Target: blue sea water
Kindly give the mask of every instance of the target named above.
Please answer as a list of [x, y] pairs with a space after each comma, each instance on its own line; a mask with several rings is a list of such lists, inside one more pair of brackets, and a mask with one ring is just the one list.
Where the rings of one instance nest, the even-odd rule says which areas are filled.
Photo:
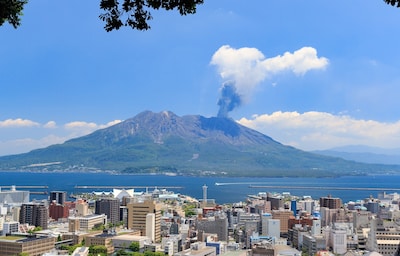
[[[83, 192], [102, 191], [109, 191], [112, 189], [78, 189], [74, 186], [126, 186], [127, 188], [137, 186], [148, 186], [150, 191], [155, 187], [161, 188], [164, 186], [174, 186], [182, 188], [169, 189], [174, 192], [191, 196], [200, 199], [203, 197], [203, 185], [207, 186], [207, 197], [210, 199], [215, 199], [218, 204], [237, 202], [245, 200], [247, 195], [254, 194], [261, 192], [288, 192], [293, 195], [302, 196], [310, 196], [315, 199], [324, 196], [330, 195], [341, 198], [343, 202], [354, 201], [372, 196], [376, 198], [379, 192], [391, 193], [396, 192], [400, 193], [400, 175], [348, 176], [329, 178], [251, 178], [203, 177], [181, 176], [149, 175], [117, 175], [109, 173], [43, 173], [21, 172], [0, 172], [0, 187], [13, 185], [20, 186], [26, 186], [30, 185], [35, 186], [43, 185], [48, 187], [45, 191], [67, 191], [68, 194], [75, 194]], [[46, 195], [31, 195], [32, 199], [45, 199]], [[142, 191], [146, 189], [142, 188], [135, 191]], [[267, 187], [253, 187], [255, 186], [269, 186]]]

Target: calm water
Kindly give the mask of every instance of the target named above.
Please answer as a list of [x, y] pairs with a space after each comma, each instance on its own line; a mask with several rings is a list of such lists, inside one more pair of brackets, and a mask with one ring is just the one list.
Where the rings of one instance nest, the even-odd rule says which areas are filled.
[[[383, 191], [390, 193], [396, 192], [400, 193], [400, 175], [358, 176], [331, 178], [231, 178], [209, 177], [200, 177], [144, 175], [115, 175], [107, 173], [41, 173], [19, 172], [0, 172], [0, 187], [13, 185], [20, 186], [34, 185], [36, 186], [41, 185], [48, 186], [47, 191], [61, 190], [69, 193], [89, 192], [96, 191], [109, 191], [112, 189], [76, 189], [75, 186], [142, 186], [149, 186], [149, 190], [152, 190], [154, 186], [160, 187], [165, 186], [178, 186], [183, 188], [175, 189], [169, 189], [175, 192], [185, 194], [200, 199], [203, 197], [202, 185], [208, 185], [207, 195], [209, 199], [214, 198], [218, 204], [226, 203], [237, 202], [245, 199], [247, 195], [262, 192], [289, 192], [293, 195], [301, 196], [306, 195], [316, 199], [322, 196], [330, 195], [342, 198], [343, 202], [353, 201], [371, 196], [377, 197], [378, 192]], [[42, 199], [47, 197], [41, 195], [31, 195], [32, 199]], [[271, 186], [267, 188], [255, 188], [250, 186]], [[146, 189], [135, 189], [141, 191]]]

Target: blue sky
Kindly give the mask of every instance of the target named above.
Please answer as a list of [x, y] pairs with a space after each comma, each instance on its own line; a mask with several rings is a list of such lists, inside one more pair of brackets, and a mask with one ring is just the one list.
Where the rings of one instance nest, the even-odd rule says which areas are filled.
[[0, 155], [16, 154], [62, 142], [127, 119], [145, 110], [157, 112], [168, 110], [180, 115], [198, 114], [208, 117], [217, 115], [219, 108], [217, 104], [222, 86], [228, 83], [234, 84], [243, 103], [228, 113], [230, 117], [273, 138], [282, 143], [306, 150], [324, 149], [347, 145], [364, 145], [394, 149], [400, 145], [400, 53], [397, 48], [400, 43], [398, 28], [400, 21], [400, 9], [392, 7], [379, 0], [329, 1], [269, 1], [207, 0], [198, 9], [197, 14], [182, 17], [176, 12], [153, 11], [152, 29], [148, 31], [136, 31], [126, 28], [107, 33], [98, 17], [101, 12], [98, 1], [58, 0], [29, 1], [25, 8], [21, 26], [16, 30], [6, 23], [0, 29]]

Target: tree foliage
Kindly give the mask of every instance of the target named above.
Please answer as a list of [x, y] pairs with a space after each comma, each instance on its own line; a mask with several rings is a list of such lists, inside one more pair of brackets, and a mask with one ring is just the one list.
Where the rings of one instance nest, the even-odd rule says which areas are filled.
[[150, 12], [151, 9], [156, 10], [163, 9], [168, 11], [171, 10], [179, 10], [180, 15], [195, 14], [197, 5], [202, 4], [205, 0], [123, 0], [123, 4], [116, 0], [101, 0], [100, 8], [106, 12], [99, 16], [102, 20], [106, 22], [105, 29], [107, 31], [117, 30], [123, 26], [128, 26], [134, 29], [141, 30], [147, 30], [151, 28], [147, 22], [153, 18]]
[[132, 250], [134, 252], [138, 252], [140, 250], [140, 246], [139, 242], [135, 241], [134, 241], [130, 244], [129, 249]]
[[27, 3], [27, 0], [0, 0], [0, 26], [4, 24], [6, 21], [11, 24], [14, 28], [17, 28], [20, 24], [20, 19], [24, 5]]
[[[127, 26], [137, 30], [146, 30], [150, 29], [150, 25], [148, 23], [153, 17], [150, 10], [158, 10], [162, 9], [168, 11], [173, 10], [177, 10], [180, 15], [195, 14], [198, 5], [203, 4], [204, 0], [119, 0], [100, 0], [100, 9], [104, 11], [99, 17], [105, 24], [104, 29], [108, 32], [113, 30], [117, 30], [123, 26]], [[24, 6], [29, 0], [0, 0], [0, 27], [6, 21], [16, 28], [20, 26], [22, 13]]]
[[400, 0], [384, 0], [384, 2], [393, 6], [397, 6], [395, 7], [400, 8]]

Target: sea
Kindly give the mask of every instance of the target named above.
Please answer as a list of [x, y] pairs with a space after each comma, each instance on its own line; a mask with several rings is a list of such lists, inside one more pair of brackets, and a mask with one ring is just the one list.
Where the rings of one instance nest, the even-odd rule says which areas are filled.
[[[379, 193], [383, 192], [390, 193], [400, 193], [400, 175], [378, 175], [356, 176], [328, 177], [324, 178], [280, 177], [204, 177], [161, 175], [132, 175], [98, 172], [93, 173], [41, 172], [0, 171], [0, 186], [2, 190], [7, 190], [14, 184], [17, 190], [28, 190], [35, 193], [31, 193], [31, 200], [40, 200], [47, 199], [49, 191], [65, 191], [70, 195], [92, 192], [109, 192], [114, 187], [133, 188], [137, 191], [151, 191], [155, 189], [166, 189], [175, 193], [186, 195], [199, 199], [203, 199], [205, 190], [208, 199], [213, 199], [219, 204], [233, 203], [243, 201], [250, 195], [255, 195], [259, 193], [289, 193], [296, 196], [302, 197], [306, 196], [315, 199], [326, 196], [341, 198], [344, 203], [372, 197], [377, 198]], [[28, 186], [43, 186], [39, 188], [18, 188]]]

